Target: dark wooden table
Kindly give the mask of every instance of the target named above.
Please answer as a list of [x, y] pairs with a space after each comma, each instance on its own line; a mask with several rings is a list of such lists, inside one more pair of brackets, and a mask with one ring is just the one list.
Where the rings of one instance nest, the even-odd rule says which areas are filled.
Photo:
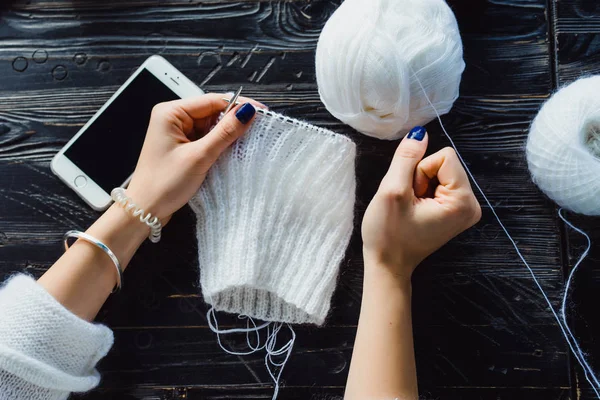
[[[314, 72], [314, 51], [321, 28], [340, 1], [206, 1], [110, 0], [0, 1], [0, 280], [18, 271], [40, 276], [62, 252], [61, 236], [67, 229], [85, 229], [97, 216], [49, 171], [51, 158], [147, 56], [160, 53], [207, 91], [227, 91], [244, 84], [246, 95], [257, 98], [278, 111], [350, 135], [359, 146], [357, 225], [389, 162], [396, 144], [360, 136], [330, 116], [319, 101]], [[554, 204], [546, 199], [530, 181], [523, 152], [528, 126], [540, 106], [557, 87], [584, 75], [600, 71], [600, 2], [595, 0], [450, 0], [463, 34], [467, 66], [458, 103], [444, 121], [474, 173], [523, 250], [555, 305], [559, 302], [565, 275], [585, 243], [559, 222]], [[530, 277], [485, 206], [483, 221], [422, 264], [414, 279], [414, 318], [420, 389], [425, 399], [594, 399], [580, 369], [574, 366], [558, 328]], [[126, 290], [110, 299], [97, 319], [115, 329], [116, 345], [100, 366], [104, 379], [99, 389], [77, 399], [270, 399], [272, 388], [260, 356], [241, 358], [222, 353], [205, 321], [206, 306], [199, 295], [193, 214], [186, 208], [175, 215], [159, 245], [143, 245], [126, 274]], [[357, 229], [344, 262], [331, 314], [324, 328], [299, 327], [296, 349], [284, 373], [280, 399], [342, 399], [361, 301], [362, 260]], [[600, 299], [600, 273], [594, 268], [600, 254], [598, 245], [584, 264], [575, 285], [573, 321], [593, 364], [600, 368], [600, 323], [595, 306]], [[593, 218], [571, 217], [600, 243], [600, 229]], [[448, 145], [436, 123], [429, 124], [432, 151]]]

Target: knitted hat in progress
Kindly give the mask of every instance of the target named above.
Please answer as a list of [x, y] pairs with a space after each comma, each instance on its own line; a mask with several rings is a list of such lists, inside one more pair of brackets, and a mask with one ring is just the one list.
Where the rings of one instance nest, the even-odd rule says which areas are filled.
[[248, 132], [220, 157], [210, 170], [207, 179], [189, 204], [196, 213], [201, 288], [206, 302], [217, 310], [244, 315], [267, 321], [322, 324], [326, 318], [336, 283], [338, 271], [353, 230], [353, 211], [355, 199], [355, 144], [345, 136], [270, 112], [260, 112]]

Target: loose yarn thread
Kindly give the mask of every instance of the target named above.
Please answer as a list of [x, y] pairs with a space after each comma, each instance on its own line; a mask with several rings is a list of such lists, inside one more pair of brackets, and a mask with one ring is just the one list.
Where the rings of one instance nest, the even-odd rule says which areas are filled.
[[[389, 140], [398, 139], [416, 125], [423, 125], [434, 119], [436, 115], [427, 105], [428, 100], [435, 104], [437, 112], [444, 114], [449, 112], [458, 96], [461, 77], [465, 68], [462, 43], [456, 18], [444, 0], [345, 0], [325, 24], [318, 41], [316, 52], [316, 76], [321, 100], [329, 112], [338, 119], [366, 135]], [[410, 71], [418, 71], [413, 75], [424, 84], [417, 85], [417, 80], [411, 77]], [[419, 85], [423, 87], [424, 97], [421, 93]]]
[[511, 243], [517, 254], [527, 269], [547, 304], [550, 310], [558, 324], [562, 334], [575, 358], [584, 371], [584, 375], [587, 381], [591, 386], [597, 398], [600, 399], [600, 383], [597, 378], [595, 373], [586, 358], [580, 345], [569, 326], [566, 315], [566, 305], [568, 300], [568, 296], [574, 275], [587, 256], [591, 248], [591, 241], [589, 236], [582, 230], [576, 227], [564, 217], [562, 208], [559, 209], [558, 214], [561, 219], [571, 228], [586, 238], [587, 242], [586, 250], [583, 252], [570, 273], [566, 283], [559, 316], [553, 306], [548, 296], [542, 287], [533, 270], [521, 252], [515, 241], [502, 221], [488, 198], [478, 183], [459, 151], [453, 140], [447, 131], [435, 106], [429, 99], [421, 83], [417, 76], [417, 80], [422, 90], [430, 105], [435, 112], [440, 125], [444, 133], [465, 169], [471, 180], [492, 212], [495, 218]]
[[[293, 328], [290, 324], [277, 322], [266, 322], [258, 326], [253, 318], [241, 314], [237, 318], [246, 320], [246, 328], [241, 328], [219, 329], [215, 308], [211, 307], [207, 313], [207, 319], [210, 330], [217, 335], [217, 340], [220, 347], [223, 351], [231, 355], [244, 356], [254, 354], [264, 349], [266, 353], [264, 358], [267, 371], [274, 384], [274, 392], [271, 400], [276, 400], [280, 387], [280, 379], [283, 371], [291, 355], [296, 339], [296, 334]], [[246, 351], [237, 351], [231, 350], [224, 346], [221, 340], [221, 335], [237, 334], [246, 333], [246, 344], [250, 350]], [[284, 325], [287, 327], [291, 335], [291, 339], [279, 348], [276, 348], [277, 344], [277, 338]], [[261, 339], [260, 332], [266, 329], [266, 337], [265, 342], [261, 344]], [[250, 339], [250, 333], [256, 333], [256, 345], [253, 345]], [[283, 357], [283, 361], [277, 362], [275, 357]]]
[[[564, 324], [569, 335], [573, 340], [578, 353], [575, 356], [578, 362], [583, 368], [586, 379], [592, 386], [592, 388], [596, 395], [596, 397], [600, 399], [600, 392], [599, 394], [600, 383], [597, 378], [595, 373], [587, 361], [583, 352], [579, 344], [571, 330], [568, 324], [566, 314], [566, 307], [571, 284], [574, 276], [576, 272], [589, 253], [592, 243], [588, 234], [574, 225], [564, 217], [562, 207], [558, 212], [559, 217], [571, 228], [586, 238], [587, 244], [586, 248], [570, 272], [564, 290], [560, 313]], [[591, 378], [594, 382], [594, 385], [590, 380]]]

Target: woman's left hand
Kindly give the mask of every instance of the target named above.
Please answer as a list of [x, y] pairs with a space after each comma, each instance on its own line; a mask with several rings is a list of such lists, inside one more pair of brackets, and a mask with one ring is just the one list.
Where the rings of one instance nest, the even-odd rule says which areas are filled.
[[161, 103], [154, 107], [144, 144], [131, 182], [126, 193], [136, 204], [160, 219], [163, 225], [167, 223], [173, 213], [185, 205], [198, 190], [207, 175], [209, 169], [217, 159], [234, 141], [245, 133], [255, 115], [255, 107], [264, 108], [262, 104], [249, 99], [240, 98], [241, 105], [234, 107], [212, 130], [208, 131], [217, 121], [219, 115], [229, 104], [223, 99], [224, 95], [214, 93], [197, 97]]
[[[220, 114], [228, 105], [221, 94], [208, 94], [196, 97], [158, 104], [153, 110], [144, 144], [131, 182], [126, 192], [135, 203], [146, 211], [159, 218], [163, 225], [168, 222], [172, 214], [184, 205], [198, 190], [210, 168], [222, 152], [247, 131], [256, 111], [251, 102], [258, 107], [265, 107], [249, 99], [241, 99], [245, 104], [233, 108], [214, 128], [210, 129], [217, 121]], [[114, 287], [117, 279], [113, 263], [109, 257], [95, 246], [78, 240], [38, 281], [57, 301], [79, 317], [90, 321], [95, 317]], [[125, 269], [135, 252], [148, 235], [148, 227], [133, 218], [120, 207], [114, 204], [85, 232], [105, 244], [119, 260], [121, 269]]]

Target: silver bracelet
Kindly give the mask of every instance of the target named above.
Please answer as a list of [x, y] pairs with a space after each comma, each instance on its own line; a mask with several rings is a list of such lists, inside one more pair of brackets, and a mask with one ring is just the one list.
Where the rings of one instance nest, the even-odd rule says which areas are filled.
[[122, 274], [123, 272], [119, 261], [115, 254], [103, 243], [90, 235], [80, 231], [72, 230], [65, 233], [63, 239], [64, 241], [65, 251], [69, 249], [68, 238], [74, 238], [83, 240], [95, 246], [101, 250], [108, 255], [114, 264], [116, 268], [117, 272], [117, 282], [114, 289], [113, 289], [112, 293], [118, 292], [121, 288], [122, 284]]
[[150, 228], [149, 240], [153, 243], [158, 243], [161, 238], [162, 225], [159, 219], [155, 215], [154, 217], [149, 213], [145, 214], [145, 211], [134, 203], [132, 199], [125, 194], [125, 189], [119, 187], [111, 190], [111, 198], [115, 203], [124, 208], [125, 211], [132, 214], [134, 218], [139, 218], [140, 222], [144, 224]]

